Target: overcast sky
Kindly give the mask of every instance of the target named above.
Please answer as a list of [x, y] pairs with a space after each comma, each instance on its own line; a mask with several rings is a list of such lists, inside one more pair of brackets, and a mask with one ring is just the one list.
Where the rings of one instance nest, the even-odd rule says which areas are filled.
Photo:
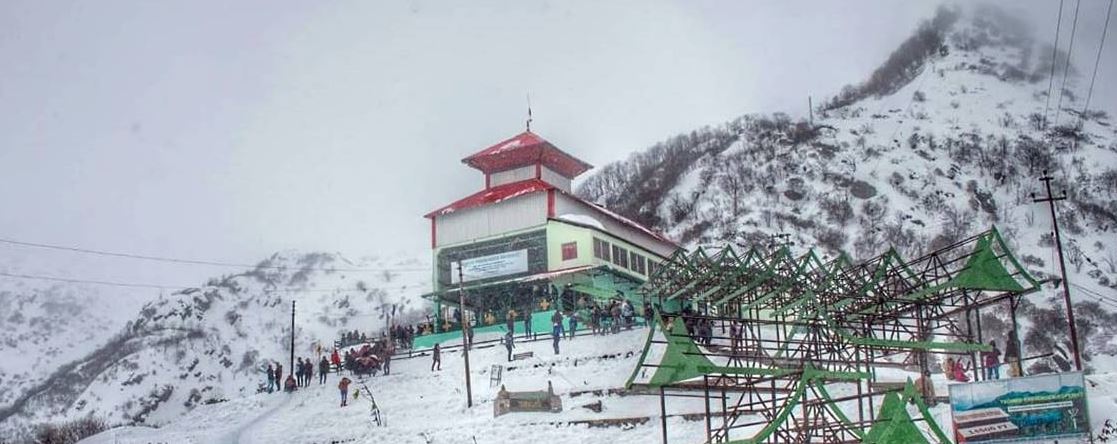
[[[354, 256], [426, 251], [430, 227], [421, 214], [481, 188], [481, 175], [459, 163], [462, 157], [523, 130], [526, 96], [530, 92], [537, 133], [592, 164], [603, 165], [672, 135], [746, 113], [780, 111], [803, 116], [809, 94], [821, 99], [865, 78], [939, 3], [934, 1], [613, 1], [325, 2], [287, 1], [78, 2], [5, 0], [0, 11], [0, 238], [186, 258], [252, 262], [277, 250], [340, 251]], [[109, 278], [143, 282], [190, 283], [212, 271], [111, 260]], [[1092, 66], [1105, 0], [1084, 0], [1075, 60]], [[1043, 39], [1052, 34], [1057, 1], [1035, 1], [1024, 8]], [[1114, 51], [1107, 51], [1098, 87], [1102, 103], [1113, 101]], [[44, 252], [0, 245], [0, 259], [46, 257]]]

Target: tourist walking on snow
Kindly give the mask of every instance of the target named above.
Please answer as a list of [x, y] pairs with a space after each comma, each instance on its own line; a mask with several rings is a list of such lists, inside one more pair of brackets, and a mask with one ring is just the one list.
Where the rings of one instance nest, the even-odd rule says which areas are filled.
[[504, 344], [507, 351], [507, 361], [510, 362], [512, 361], [512, 351], [514, 348], [514, 334], [510, 331], [506, 333], [504, 339]]
[[326, 357], [322, 355], [319, 365], [319, 383], [323, 384], [326, 382], [330, 364]]
[[435, 371], [436, 365], [438, 370], [441, 370], [441, 351], [440, 344], [436, 343], [433, 349], [432, 356], [433, 358], [431, 368], [431, 372]]
[[339, 382], [338, 387], [340, 392], [341, 400], [341, 407], [347, 406], [347, 399], [348, 391], [351, 381], [348, 377], [343, 377]]

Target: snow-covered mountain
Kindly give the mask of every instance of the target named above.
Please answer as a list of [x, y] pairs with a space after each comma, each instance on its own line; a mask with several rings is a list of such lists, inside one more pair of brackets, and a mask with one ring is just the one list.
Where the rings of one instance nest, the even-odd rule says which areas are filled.
[[[847, 87], [807, 116], [751, 115], [675, 137], [604, 168], [578, 186], [580, 195], [665, 232], [689, 246], [728, 242], [766, 245], [774, 234], [789, 233], [796, 249], [816, 248], [832, 255], [843, 250], [858, 258], [872, 257], [891, 246], [911, 258], [996, 224], [1028, 267], [1044, 278], [1056, 275], [1047, 207], [1032, 203], [1031, 192], [1043, 192], [1037, 179], [1045, 169], [1055, 177], [1055, 190], [1066, 189], [1068, 199], [1060, 203], [1060, 218], [1089, 364], [1098, 373], [1117, 369], [1117, 318], [1098, 294], [1117, 297], [1117, 128], [1103, 111], [1081, 115], [1085, 80], [1072, 67], [1066, 91], [1059, 91], [1066, 55], [1036, 41], [1018, 22], [991, 8], [964, 12], [944, 9], [898, 48], [864, 83]], [[271, 258], [254, 271], [223, 277], [145, 304], [120, 322], [121, 307], [92, 307], [70, 288], [0, 290], [0, 314], [22, 313], [21, 317], [0, 316], [5, 333], [3, 356], [47, 355], [51, 361], [0, 362], [0, 437], [24, 432], [33, 424], [94, 414], [114, 423], [157, 425], [171, 423], [166, 440], [185, 435], [194, 424], [175, 421], [189, 410], [214, 425], [227, 420], [222, 411], [256, 410], [257, 398], [196, 407], [253, 393], [261, 380], [259, 365], [267, 360], [286, 361], [291, 299], [298, 300], [297, 354], [310, 357], [312, 340], [336, 337], [337, 330], [380, 328], [384, 310], [420, 308], [417, 296], [429, 288], [430, 272], [351, 273], [346, 268], [427, 269], [429, 259], [350, 261], [333, 254], [284, 254]], [[1041, 330], [1029, 327], [1065, 323], [1054, 288], [1030, 297], [1022, 308], [1026, 347], [1066, 350], [1064, 329]], [[37, 342], [44, 321], [59, 318], [76, 319], [45, 346]], [[1004, 329], [1003, 314], [991, 310], [983, 322], [989, 337]], [[307, 429], [307, 436], [352, 438], [352, 434]], [[1058, 356], [1031, 365], [1067, 368], [1066, 358]], [[323, 425], [340, 430], [356, 413]], [[488, 416], [450, 406], [456, 416]], [[1057, 88], [1047, 95], [1053, 62]], [[432, 377], [414, 382], [431, 391]], [[418, 437], [422, 424], [404, 429]], [[454, 423], [438, 433], [454, 436]], [[103, 344], [90, 352], [88, 343]]]
[[102, 418], [111, 424], [163, 424], [200, 405], [255, 393], [262, 380], [261, 367], [274, 360], [287, 366], [291, 331], [291, 300], [296, 301], [296, 356], [312, 357], [318, 340], [330, 345], [342, 330], [376, 331], [385, 325], [387, 314], [402, 320], [419, 315], [423, 304], [418, 296], [429, 289], [429, 265], [425, 256], [351, 261], [339, 255], [322, 253], [304, 254], [278, 254], [260, 263], [255, 270], [211, 279], [207, 284], [158, 298], [141, 306], [115, 306], [108, 312], [98, 295], [80, 294], [81, 290], [60, 285], [48, 290], [6, 289], [2, 301], [5, 313], [14, 313], [5, 320], [5, 356], [28, 357], [0, 362], [5, 381], [0, 396], [0, 436], [26, 436], [34, 424], [88, 416]]
[[[1066, 189], [1067, 199], [1059, 203], [1059, 220], [1082, 328], [1088, 331], [1087, 357], [1117, 351], [1111, 312], [1117, 305], [1095, 295], [1117, 298], [1117, 129], [1106, 112], [1095, 109], [1082, 116], [1088, 80], [1071, 67], [1065, 89], [1060, 93], [1066, 57], [1061, 51], [1053, 58], [1051, 45], [1039, 44], [1021, 22], [990, 6], [967, 10], [942, 8], [861, 84], [848, 86], [800, 120], [781, 114], [744, 116], [727, 123], [679, 135], [602, 169], [579, 186], [579, 194], [665, 232], [689, 246], [730, 242], [762, 246], [772, 243], [772, 235], [786, 233], [801, 252], [811, 247], [833, 256], [840, 250], [862, 260], [882, 253], [891, 246], [910, 259], [997, 225], [1026, 265], [1042, 277], [1058, 276], [1048, 206], [1034, 203], [1031, 193], [1045, 194], [1038, 178], [1047, 170], [1054, 179], [1054, 192]], [[1036, 325], [1065, 325], [1057, 289], [1027, 299], [1022, 313]], [[1050, 350], [1067, 343], [1064, 328], [1029, 333], [1025, 345]], [[1068, 362], [1059, 357], [1033, 365], [1069, 368]], [[1048, 81], [1055, 62], [1055, 82]]]

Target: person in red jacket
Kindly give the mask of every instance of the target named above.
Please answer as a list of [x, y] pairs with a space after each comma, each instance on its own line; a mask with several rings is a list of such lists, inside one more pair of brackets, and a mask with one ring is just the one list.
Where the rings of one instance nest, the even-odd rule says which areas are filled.
[[336, 369], [340, 374], [341, 366], [341, 359], [337, 349], [335, 348], [332, 353], [330, 359]]
[[338, 387], [340, 391], [341, 399], [341, 406], [343, 407], [347, 405], [347, 401], [348, 389], [351, 382], [349, 378], [343, 377], [339, 383]]

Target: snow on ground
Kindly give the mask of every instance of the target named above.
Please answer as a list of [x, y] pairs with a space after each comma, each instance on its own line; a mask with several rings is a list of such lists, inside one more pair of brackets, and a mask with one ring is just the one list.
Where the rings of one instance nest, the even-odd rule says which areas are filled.
[[[428, 355], [392, 361], [392, 375], [366, 378], [354, 384], [366, 383], [380, 406], [387, 425], [378, 428], [370, 421], [368, 397], [362, 396], [348, 407], [340, 408], [336, 375], [329, 375], [329, 381], [292, 394], [259, 394], [211, 405], [203, 405], [162, 428], [129, 427], [112, 430], [86, 440], [85, 444], [160, 442], [193, 443], [262, 443], [285, 442], [314, 443], [343, 442], [366, 443], [493, 443], [545, 439], [551, 442], [607, 443], [642, 443], [659, 440], [658, 398], [651, 396], [622, 396], [579, 392], [622, 387], [636, 363], [646, 335], [645, 328], [608, 336], [584, 337], [561, 341], [561, 355], [553, 354], [550, 340], [517, 343], [515, 352], [532, 351], [535, 357], [508, 364], [504, 347], [476, 348], [470, 353], [474, 407], [466, 408], [463, 383], [463, 362], [459, 351], [444, 352], [441, 371], [430, 371], [431, 360]], [[493, 419], [493, 402], [500, 385], [490, 387], [491, 365], [504, 365], [503, 384], [510, 391], [545, 390], [548, 380], [563, 400], [563, 413], [512, 413]], [[703, 434], [704, 423], [671, 417], [668, 428], [672, 442], [690, 442]], [[572, 421], [651, 416], [649, 421], [638, 426], [599, 428], [568, 424]], [[702, 412], [700, 400], [668, 399], [668, 414]], [[581, 406], [601, 401], [604, 410], [598, 414]]]

